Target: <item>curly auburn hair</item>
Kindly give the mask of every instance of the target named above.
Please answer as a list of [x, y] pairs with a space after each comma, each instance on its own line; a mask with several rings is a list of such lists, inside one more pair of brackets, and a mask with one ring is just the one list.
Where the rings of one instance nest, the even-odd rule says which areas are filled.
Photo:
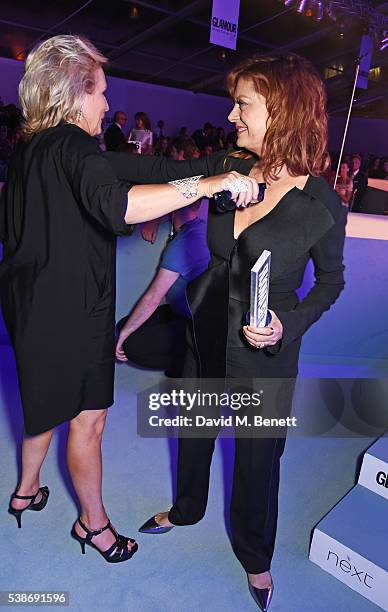
[[[326, 94], [324, 85], [313, 65], [306, 59], [293, 53], [256, 55], [244, 61], [231, 70], [227, 76], [227, 88], [233, 99], [239, 78], [247, 79], [252, 82], [257, 92], [265, 97], [268, 114], [267, 128], [263, 142], [260, 159], [260, 166], [265, 180], [275, 181], [282, 166], [285, 164], [291, 176], [298, 176], [310, 174], [316, 176], [325, 172], [330, 161], [327, 149], [327, 127]], [[231, 152], [230, 156], [241, 157], [252, 157], [248, 151]]]

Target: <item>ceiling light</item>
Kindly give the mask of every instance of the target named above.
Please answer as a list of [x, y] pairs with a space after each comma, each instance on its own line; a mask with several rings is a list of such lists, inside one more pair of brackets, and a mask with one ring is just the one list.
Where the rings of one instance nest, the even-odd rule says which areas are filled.
[[131, 4], [129, 10], [129, 15], [130, 19], [134, 20], [138, 19], [139, 15], [139, 11], [136, 5], [137, 4]]
[[314, 13], [317, 21], [321, 21], [323, 17], [324, 13], [324, 0], [284, 0], [284, 5], [287, 7], [295, 4], [296, 11], [301, 14], [305, 14], [306, 16], [310, 18], [314, 16]]

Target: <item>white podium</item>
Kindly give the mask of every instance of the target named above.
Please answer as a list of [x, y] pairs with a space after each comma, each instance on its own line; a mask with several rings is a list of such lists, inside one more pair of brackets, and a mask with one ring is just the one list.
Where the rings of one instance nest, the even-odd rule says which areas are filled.
[[309, 556], [310, 560], [351, 588], [384, 610], [388, 612], [388, 436], [386, 435], [373, 444], [365, 453], [357, 485], [319, 522], [314, 531]]

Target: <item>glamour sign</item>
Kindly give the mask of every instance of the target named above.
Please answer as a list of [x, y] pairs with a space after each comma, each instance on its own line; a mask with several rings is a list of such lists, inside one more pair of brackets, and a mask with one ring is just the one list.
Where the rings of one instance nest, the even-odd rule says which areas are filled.
[[213, 0], [212, 16], [211, 20], [210, 37], [210, 42], [214, 44], [229, 48], [235, 50], [237, 40], [240, 0]]

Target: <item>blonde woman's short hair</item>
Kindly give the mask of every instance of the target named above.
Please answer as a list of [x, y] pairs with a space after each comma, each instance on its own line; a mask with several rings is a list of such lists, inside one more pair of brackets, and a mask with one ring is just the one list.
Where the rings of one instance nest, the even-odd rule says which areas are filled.
[[84, 37], [69, 35], [59, 35], [51, 38], [38, 45], [28, 56], [25, 65], [24, 75], [19, 85], [19, 95], [24, 117], [24, 122], [22, 127], [25, 138], [30, 138], [35, 134], [57, 125], [62, 121], [70, 123], [76, 122], [80, 115], [85, 95], [94, 91], [96, 70], [107, 62], [107, 58], [99, 52], [91, 42]]

